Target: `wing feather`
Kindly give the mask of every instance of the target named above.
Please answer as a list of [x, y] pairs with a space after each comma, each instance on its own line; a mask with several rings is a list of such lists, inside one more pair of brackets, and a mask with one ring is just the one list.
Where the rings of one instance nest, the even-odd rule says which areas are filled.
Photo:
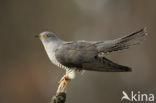
[[78, 42], [67, 43], [60, 45], [56, 51], [55, 52], [55, 56], [58, 61], [65, 66], [71, 68], [76, 68], [82, 70], [102, 71], [105, 72], [115, 72], [130, 71], [130, 68], [123, 66], [117, 64], [103, 57], [100, 57], [98, 56], [99, 52], [96, 46], [88, 42], [84, 41], [76, 41]]

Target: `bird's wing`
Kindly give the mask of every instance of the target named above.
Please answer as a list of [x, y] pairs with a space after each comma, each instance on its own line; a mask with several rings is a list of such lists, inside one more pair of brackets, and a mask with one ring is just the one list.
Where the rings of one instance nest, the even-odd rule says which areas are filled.
[[97, 48], [97, 46], [85, 41], [78, 41], [76, 42], [71, 42], [63, 44], [58, 47], [55, 52], [55, 56], [58, 62], [59, 62], [65, 66], [71, 68], [76, 68], [82, 70], [102, 71], [107, 72], [115, 72], [130, 71], [130, 68], [116, 64], [102, 56], [100, 54]]
[[78, 41], [76, 42], [68, 42], [61, 45], [57, 48], [55, 52], [55, 56], [58, 61], [64, 65], [68, 67], [75, 67], [82, 68], [82, 63], [88, 62], [93, 60], [96, 55], [98, 51], [97, 51], [95, 46], [89, 43], [85, 42]]
[[95, 45], [96, 45], [99, 52], [104, 52], [104, 53], [116, 51], [120, 50], [127, 49], [131, 46], [138, 44], [140, 44], [144, 39], [143, 37], [147, 34], [146, 31], [146, 29], [144, 28], [142, 29], [141, 29], [133, 33], [123, 37], [113, 40], [104, 41], [90, 42]]

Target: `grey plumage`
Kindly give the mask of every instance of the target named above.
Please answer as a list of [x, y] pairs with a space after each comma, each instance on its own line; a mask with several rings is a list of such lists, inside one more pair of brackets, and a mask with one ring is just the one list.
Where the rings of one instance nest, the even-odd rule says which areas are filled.
[[141, 43], [141, 41], [145, 38], [141, 38], [147, 34], [146, 31], [146, 29], [144, 28], [142, 29], [141, 29], [133, 33], [128, 35], [114, 40], [110, 40], [102, 42], [98, 42], [94, 43], [97, 47], [100, 52], [104, 52], [105, 53], [115, 51], [126, 49], [127, 49], [131, 46]]
[[139, 42], [140, 42], [140, 40], [136, 40], [145, 35], [145, 31], [146, 30], [142, 29], [138, 31], [129, 35], [115, 40], [111, 40], [102, 42], [103, 41], [96, 42], [80, 41], [75, 42], [65, 43], [59, 46], [55, 53], [56, 57], [57, 60], [62, 64], [70, 68], [76, 68], [84, 70], [105, 71], [103, 72], [121, 72], [130, 71], [132, 70], [128, 67], [119, 65], [109, 60], [104, 57], [99, 56], [100, 53], [106, 53], [114, 51], [116, 51], [129, 48], [130, 46], [135, 45]]
[[[126, 49], [128, 49], [130, 46], [135, 45], [141, 42], [142, 41], [142, 37], [146, 35], [146, 33], [145, 29], [142, 29], [140, 30], [124, 37], [113, 40], [101, 41], [83, 41], [67, 42], [63, 41], [56, 37], [53, 33], [49, 33], [50, 34], [48, 39], [48, 43], [46, 43], [46, 38], [42, 39], [41, 39], [45, 47], [45, 49], [52, 47], [52, 49], [50, 49], [46, 50], [49, 56], [53, 63], [53, 60], [57, 61], [57, 65], [58, 63], [68, 68], [76, 70], [89, 70], [94, 71], [113, 72], [126, 72], [131, 71], [131, 68], [117, 64], [105, 58], [105, 54], [108, 53], [115, 51]], [[54, 54], [54, 57], [50, 55], [49, 51], [51, 51], [52, 54]], [[43, 36], [48, 33], [42, 33], [40, 34]], [[49, 40], [50, 41], [52, 42], [49, 43]], [[55, 56], [55, 60], [54, 58]]]
[[57, 49], [56, 50], [55, 54], [56, 58], [59, 62], [67, 67], [72, 68], [74, 68], [80, 70], [88, 70], [95, 71], [112, 72], [118, 72], [131, 71], [131, 69], [127, 67], [116, 64], [102, 56], [102, 57], [98, 55], [100, 53], [95, 45], [85, 42], [77, 41], [79, 42], [72, 42], [74, 43], [59, 45], [61, 46]]

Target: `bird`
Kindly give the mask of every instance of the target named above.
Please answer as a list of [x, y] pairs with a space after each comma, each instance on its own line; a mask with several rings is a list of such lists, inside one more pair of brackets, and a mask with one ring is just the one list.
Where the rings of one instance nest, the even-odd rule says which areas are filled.
[[143, 28], [136, 31], [137, 32], [130, 33], [130, 34], [117, 39], [100, 41], [87, 41], [83, 40], [71, 41], [65, 41], [56, 36], [53, 32], [48, 32], [50, 31], [43, 32], [37, 35], [35, 35], [35, 37], [40, 39], [51, 62], [60, 68], [64, 69], [66, 72], [66, 73], [62, 79], [59, 81], [70, 79], [74, 79], [75, 77], [75, 72], [77, 71], [81, 71], [86, 70], [90, 71], [109, 72], [131, 72], [132, 70], [130, 67], [121, 65], [114, 62], [106, 58], [106, 55], [112, 52], [127, 49], [132, 46], [135, 45], [142, 43], [142, 41], [145, 39], [141, 39], [147, 35], [146, 28]]

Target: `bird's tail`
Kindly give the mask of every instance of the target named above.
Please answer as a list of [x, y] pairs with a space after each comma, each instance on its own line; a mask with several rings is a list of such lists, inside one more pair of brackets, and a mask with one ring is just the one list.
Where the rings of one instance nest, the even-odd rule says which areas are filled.
[[115, 49], [112, 51], [115, 51], [129, 48], [131, 46], [136, 45], [142, 43], [142, 41], [145, 39], [141, 37], [145, 37], [143, 36], [147, 35], [146, 30], [146, 28], [142, 28], [144, 29], [141, 29], [129, 35], [119, 38], [114, 40], [115, 44], [112, 49]]
[[144, 39], [143, 37], [146, 35], [147, 35], [146, 30], [144, 27], [143, 29], [141, 29], [133, 33], [123, 37], [113, 40], [106, 41], [102, 42], [98, 42], [94, 44], [96, 45], [99, 52], [101, 52], [106, 53], [120, 50], [127, 49], [131, 46], [136, 45], [141, 43]]

